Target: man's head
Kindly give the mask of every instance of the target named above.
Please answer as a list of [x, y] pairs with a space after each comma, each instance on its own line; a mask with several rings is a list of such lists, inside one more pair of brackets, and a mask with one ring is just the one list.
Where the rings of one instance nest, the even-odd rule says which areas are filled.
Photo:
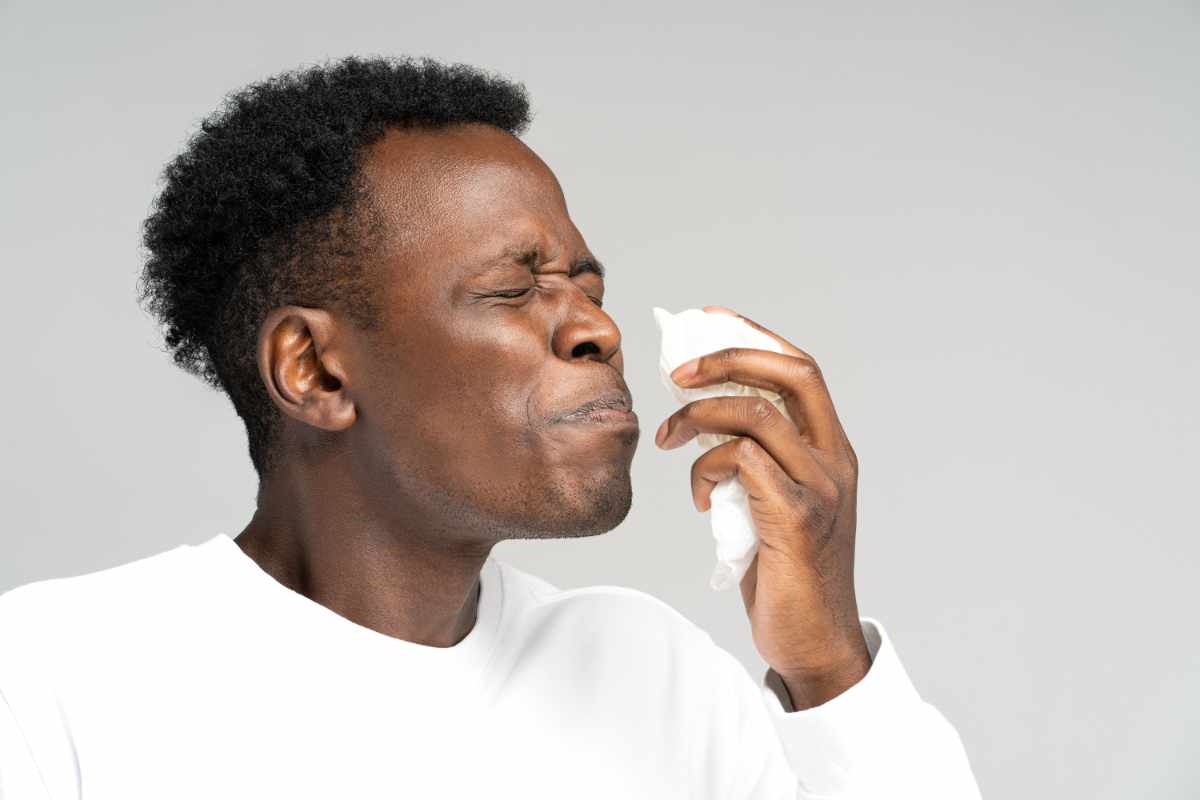
[[165, 171], [166, 184], [146, 227], [142, 298], [163, 323], [176, 363], [227, 392], [247, 427], [251, 459], [264, 481], [282, 468], [315, 469], [327, 464], [410, 515], [454, 516], [461, 526], [497, 538], [582, 535], [607, 531], [624, 519], [630, 503], [629, 467], [639, 434], [636, 424], [599, 424], [561, 418], [581, 404], [608, 396], [627, 397], [618, 327], [600, 308], [604, 288], [601, 268], [568, 216], [561, 189], [547, 166], [516, 137], [530, 121], [524, 88], [471, 68], [420, 60], [351, 59], [273, 78], [234, 94]]

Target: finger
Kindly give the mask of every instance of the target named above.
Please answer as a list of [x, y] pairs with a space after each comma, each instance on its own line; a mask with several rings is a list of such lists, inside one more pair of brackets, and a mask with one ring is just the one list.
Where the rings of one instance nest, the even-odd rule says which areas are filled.
[[794, 425], [784, 417], [772, 403], [761, 397], [717, 397], [697, 400], [687, 404], [666, 419], [667, 433], [659, 446], [663, 449], [671, 449], [685, 443], [701, 432], [751, 437], [793, 481], [819, 479], [826, 473]]
[[692, 388], [728, 381], [773, 391], [780, 395], [796, 428], [810, 436], [813, 446], [831, 453], [840, 445], [845, 436], [820, 370], [811, 359], [752, 348], [728, 348], [698, 357], [695, 372], [685, 379], [676, 380], [677, 385]]
[[[731, 309], [716, 305], [703, 306], [703, 311], [721, 313], [736, 317], [752, 327], [770, 337], [780, 344], [784, 352], [807, 359], [812, 362], [821, 378], [821, 386], [827, 395], [828, 389], [815, 359], [808, 353], [797, 347], [765, 326]], [[851, 459], [857, 467], [857, 457], [853, 450], [846, 433], [834, 409], [832, 413], [840, 434], [843, 445], [848, 452]], [[830, 409], [834, 408], [830, 399]]]
[[767, 335], [780, 344], [786, 354], [812, 359], [810, 355], [759, 323], [732, 310], [721, 306], [704, 306], [703, 311], [721, 313], [738, 318], [755, 329]]
[[752, 438], [738, 437], [704, 452], [692, 465], [691, 484], [694, 505], [700, 512], [711, 509], [711, 495], [717, 484], [735, 476], [746, 490], [760, 540], [772, 546], [787, 548], [788, 543], [774, 534], [795, 531], [799, 518], [812, 513], [812, 509], [827, 509], [838, 496], [838, 485], [821, 469], [801, 482], [791, 479], [774, 459]]

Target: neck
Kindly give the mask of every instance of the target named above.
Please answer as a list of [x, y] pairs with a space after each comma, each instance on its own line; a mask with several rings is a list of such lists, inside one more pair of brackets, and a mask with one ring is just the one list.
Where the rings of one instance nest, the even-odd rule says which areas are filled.
[[473, 629], [478, 611], [479, 575], [493, 543], [446, 536], [446, 520], [433, 520], [411, 506], [398, 515], [394, 496], [386, 514], [368, 502], [382, 493], [357, 491], [342, 481], [323, 482], [285, 474], [260, 483], [257, 511], [235, 540], [244, 553], [284, 586], [358, 624], [394, 638], [434, 647], [451, 647], [459, 642]]

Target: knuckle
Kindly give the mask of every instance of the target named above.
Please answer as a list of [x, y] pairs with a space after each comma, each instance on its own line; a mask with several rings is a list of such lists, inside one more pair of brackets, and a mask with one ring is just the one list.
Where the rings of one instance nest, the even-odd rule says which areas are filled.
[[717, 361], [717, 365], [723, 375], [728, 373], [735, 363], [742, 356], [742, 348], [732, 347], [723, 349], [719, 354]]
[[776, 411], [774, 404], [765, 398], [760, 396], [753, 399], [747, 405], [747, 412], [752, 423], [757, 424], [765, 423], [771, 420]]
[[736, 444], [734, 447], [734, 454], [739, 462], [748, 462], [757, 458], [758, 454], [758, 445], [752, 438], [743, 436], [736, 439]]
[[823, 512], [837, 507], [841, 497], [841, 490], [836, 481], [828, 477], [822, 477], [809, 481], [796, 483], [795, 494], [803, 500], [803, 505], [810, 510], [815, 509]]
[[798, 379], [805, 382], [809, 382], [821, 378], [820, 370], [816, 362], [810, 358], [801, 358], [797, 357], [793, 363], [793, 369]]
[[820, 482], [816, 488], [816, 492], [821, 499], [828, 506], [835, 507], [841, 499], [841, 490], [837, 483], [831, 479], [827, 479]]

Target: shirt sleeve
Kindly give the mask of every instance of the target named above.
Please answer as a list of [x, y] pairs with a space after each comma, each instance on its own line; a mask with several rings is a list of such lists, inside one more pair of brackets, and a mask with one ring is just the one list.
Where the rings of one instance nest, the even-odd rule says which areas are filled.
[[866, 675], [858, 683], [821, 705], [795, 712], [781, 677], [768, 668], [759, 690], [797, 782], [797, 798], [832, 800], [908, 797], [920, 797], [926, 800], [979, 800], [980, 794], [962, 742], [955, 729], [936, 708], [922, 700], [904, 669], [881, 622], [865, 616], [860, 621], [872, 663]]

